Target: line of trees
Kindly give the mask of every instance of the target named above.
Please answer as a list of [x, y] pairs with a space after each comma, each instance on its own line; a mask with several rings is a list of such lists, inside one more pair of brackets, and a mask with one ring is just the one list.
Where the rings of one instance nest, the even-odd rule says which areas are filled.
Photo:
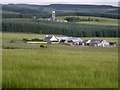
[[3, 20], [2, 25], [2, 30], [5, 32], [28, 32], [32, 33], [47, 34], [57, 34], [70, 36], [79, 37], [116, 37], [120, 36], [119, 34], [118, 36], [118, 27], [116, 26], [107, 26], [91, 25], [80, 24], [68, 23], [60, 23], [52, 22], [44, 21], [24, 20], [19, 20], [19, 22], [16, 18], [16, 20]]
[[42, 13], [38, 14], [27, 14], [15, 13], [2, 13], [2, 18], [32, 18], [34, 16], [38, 17], [37, 18], [50, 17], [52, 15], [50, 14], [40, 12]]
[[[84, 12], [86, 13], [78, 12], [62, 12], [60, 11], [56, 13], [56, 16], [90, 16], [103, 17], [107, 18], [120, 19], [119, 14], [104, 13], [88, 13]], [[29, 13], [18, 13], [17, 14], [15, 13], [10, 14], [12, 13], [2, 13], [3, 18], [31, 18], [33, 16], [37, 16], [38, 18], [45, 17], [51, 17], [51, 13], [46, 12], [42, 12], [42, 11], [38, 13], [31, 13], [33, 12]]]
[[70, 22], [74, 22], [87, 21], [97, 21], [95, 22], [101, 21], [99, 19], [95, 19], [88, 17], [90, 18], [85, 18], [73, 17], [68, 17], [64, 18], [64, 19]]

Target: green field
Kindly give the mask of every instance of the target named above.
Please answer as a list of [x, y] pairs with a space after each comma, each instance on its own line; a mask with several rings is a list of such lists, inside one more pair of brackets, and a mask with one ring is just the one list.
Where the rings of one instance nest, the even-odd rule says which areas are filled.
[[[42, 38], [46, 35], [34, 34], [13, 33], [3, 33], [3, 48], [4, 46], [15, 47], [19, 47], [19, 49], [3, 49], [3, 59], [2, 63], [3, 69], [3, 75], [2, 84], [3, 88], [114, 88], [118, 87], [118, 55], [117, 51], [118, 51], [117, 47], [115, 48], [111, 48], [91, 47], [86, 47], [74, 46], [76, 47], [64, 45], [47, 45], [48, 48], [40, 48], [40, 44], [27, 44], [20, 42], [10, 43], [10, 42], [14, 37], [16, 41], [17, 40], [21, 40], [25, 37], [30, 38], [36, 38], [34, 37], [41, 38]], [[108, 40], [117, 41], [117, 38], [105, 38]]]
[[76, 22], [74, 23], [81, 24], [94, 25], [108, 26], [118, 26], [118, 21], [120, 21], [120, 20], [107, 18], [98, 17], [88, 16], [59, 16], [61, 17], [57, 17], [57, 19], [62, 19], [62, 20], [66, 18], [67, 17], [74, 17], [85, 18], [89, 18], [101, 20], [99, 22], [93, 21], [86, 21]]

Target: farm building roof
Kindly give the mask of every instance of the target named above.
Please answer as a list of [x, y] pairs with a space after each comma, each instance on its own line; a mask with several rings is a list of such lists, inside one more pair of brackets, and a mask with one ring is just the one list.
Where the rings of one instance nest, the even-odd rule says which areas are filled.
[[96, 43], [94, 44], [100, 43], [104, 40], [91, 40], [90, 43]]
[[43, 40], [47, 41], [51, 41], [49, 40], [53, 37], [44, 37], [46, 38]]
[[63, 38], [58, 38], [59, 40], [63, 40], [76, 42], [83, 41], [79, 38], [75, 37], [61, 37]]

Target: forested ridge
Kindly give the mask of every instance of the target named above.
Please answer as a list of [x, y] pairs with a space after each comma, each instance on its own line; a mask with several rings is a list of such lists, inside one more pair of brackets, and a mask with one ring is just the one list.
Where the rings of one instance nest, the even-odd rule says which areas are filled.
[[2, 25], [3, 28], [1, 29], [5, 32], [27, 32], [31, 33], [48, 34], [57, 34], [70, 36], [85, 37], [117, 37], [118, 35], [118, 27], [116, 26], [107, 26], [91, 25], [80, 24], [70, 23], [58, 23], [50, 21], [49, 22], [47, 21], [34, 20], [30, 19], [32, 20], [26, 19], [27, 20], [20, 19], [16, 19], [12, 20], [13, 19], [9, 20], [3, 20]]
[[7, 4], [3, 5], [2, 6], [3, 11], [7, 11], [17, 12], [17, 14], [15, 13], [5, 13], [3, 12], [3, 18], [29, 18], [33, 16], [34, 15], [38, 17], [38, 18], [45, 17], [50, 17], [51, 15], [51, 11], [55, 10], [57, 12], [56, 15], [59, 16], [94, 16], [101, 17], [112, 18], [117, 19], [119, 18], [119, 14], [118, 12], [120, 11], [119, 7], [112, 6], [106, 5], [81, 5], [83, 4], [79, 5], [65, 4], [59, 4], [43, 5], [37, 5], [21, 4], [8, 4], [6, 5]]

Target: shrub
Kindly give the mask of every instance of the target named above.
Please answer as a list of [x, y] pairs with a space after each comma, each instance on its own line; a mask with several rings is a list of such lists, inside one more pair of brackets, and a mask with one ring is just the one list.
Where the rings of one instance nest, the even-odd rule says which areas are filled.
[[44, 45], [40, 45], [41, 49], [42, 48], [46, 47]]
[[47, 46], [41, 45], [39, 46], [42, 48], [47, 48]]
[[43, 39], [35, 38], [33, 39], [31, 40], [33, 41], [43, 41]]
[[27, 38], [23, 38], [24, 43], [25, 42], [30, 40]]

